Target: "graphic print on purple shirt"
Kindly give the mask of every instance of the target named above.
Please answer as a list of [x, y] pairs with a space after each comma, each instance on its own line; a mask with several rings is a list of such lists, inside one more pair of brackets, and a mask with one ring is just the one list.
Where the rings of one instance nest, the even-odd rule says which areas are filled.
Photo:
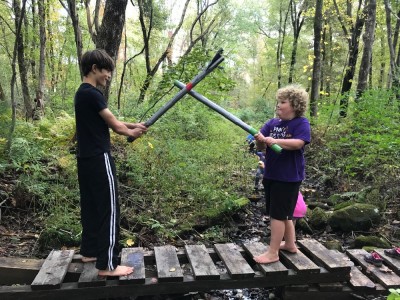
[[[276, 153], [268, 147], [266, 151], [266, 163], [265, 167], [264, 178], [286, 182], [296, 182], [303, 181], [305, 177], [304, 147], [298, 150], [284, 150], [279, 154]], [[260, 132], [265, 136], [269, 136], [278, 139], [302, 139], [307, 145], [311, 140], [311, 130], [309, 121], [304, 117], [299, 117], [291, 120], [282, 120], [275, 118], [270, 120], [261, 128]]]

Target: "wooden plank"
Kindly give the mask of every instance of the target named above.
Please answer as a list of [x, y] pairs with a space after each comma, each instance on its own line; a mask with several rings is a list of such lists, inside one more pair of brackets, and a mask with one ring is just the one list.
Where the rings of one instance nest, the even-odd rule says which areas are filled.
[[104, 286], [106, 283], [106, 276], [99, 276], [98, 273], [99, 270], [95, 267], [96, 262], [88, 262], [84, 264], [83, 270], [80, 277], [79, 278], [78, 283], [78, 287], [89, 287]]
[[291, 253], [287, 251], [281, 251], [279, 252], [280, 258], [284, 264], [286, 264], [292, 268], [297, 272], [301, 274], [310, 273], [314, 274], [319, 273], [321, 272], [320, 268], [300, 251], [296, 253]]
[[[259, 264], [260, 269], [262, 273], [266, 276], [285, 275], [289, 274], [288, 273], [288, 269], [279, 261], [274, 263], [268, 264]], [[263, 253], [268, 250], [268, 246], [265, 245], [259, 242], [254, 242], [256, 243], [245, 243], [243, 246], [247, 253], [252, 257], [257, 256]]]
[[[45, 260], [43, 259], [36, 259], [16, 257], [0, 257], [0, 285], [26, 284], [30, 285], [38, 273]], [[67, 273], [64, 279], [64, 282], [74, 282], [78, 280], [81, 272], [83, 271], [83, 263], [81, 262], [75, 263], [73, 262], [69, 265]]]
[[372, 264], [370, 264], [364, 260], [364, 256], [369, 252], [361, 249], [348, 249], [346, 252], [349, 256], [361, 266], [366, 272], [370, 273], [372, 277], [383, 285], [386, 289], [393, 288], [400, 288], [400, 277], [393, 272], [386, 272], [382, 271], [380, 267], [377, 267]]
[[67, 272], [68, 268], [73, 256], [74, 252], [73, 250], [52, 250], [48, 257], [46, 259], [37, 275], [31, 285], [32, 290], [49, 289], [55, 289], [60, 288], [62, 282]]
[[349, 273], [353, 264], [349, 261], [344, 259], [338, 259], [339, 254], [334, 254], [320, 243], [313, 239], [304, 239], [302, 240], [298, 240], [297, 243], [302, 246], [302, 251], [306, 253], [310, 257], [311, 257], [313, 261], [317, 262], [325, 267], [328, 271], [333, 272], [345, 272]]
[[224, 263], [226, 267], [228, 272], [232, 279], [243, 278], [249, 278], [254, 277], [255, 274], [254, 271], [241, 254], [235, 244], [231, 243], [225, 244], [214, 244], [214, 248], [220, 258]]
[[365, 275], [355, 266], [353, 266], [350, 273], [351, 276], [349, 281], [349, 285], [356, 291], [368, 291], [375, 290], [376, 286], [374, 282]]
[[396, 274], [400, 275], [400, 260], [395, 258], [390, 257], [385, 254], [383, 249], [376, 249], [375, 251], [384, 259], [386, 263]]
[[217, 269], [206, 248], [204, 245], [185, 245], [185, 250], [187, 254], [190, 263], [193, 271], [194, 277], [197, 280], [205, 280], [220, 279], [220, 274]]
[[125, 266], [129, 266], [134, 268], [134, 272], [126, 276], [121, 276], [119, 279], [121, 284], [134, 283], [145, 283], [145, 272], [144, 255], [143, 248], [123, 248], [121, 255], [121, 265]]
[[176, 248], [172, 246], [168, 245], [166, 246], [154, 247], [154, 251], [157, 269], [158, 279], [159, 282], [170, 282], [183, 281], [183, 272], [180, 265], [176, 252]]
[[26, 284], [30, 284], [36, 276], [42, 265], [45, 260], [43, 259], [31, 259], [27, 258], [7, 257], [0, 257], [0, 285]]

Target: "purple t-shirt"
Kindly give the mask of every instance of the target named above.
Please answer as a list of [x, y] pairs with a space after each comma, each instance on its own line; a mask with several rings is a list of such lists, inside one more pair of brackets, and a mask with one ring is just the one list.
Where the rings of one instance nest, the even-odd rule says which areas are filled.
[[[286, 182], [296, 182], [303, 181], [305, 177], [304, 147], [298, 150], [285, 150], [284, 148], [280, 154], [275, 153], [271, 148], [267, 147], [266, 154], [266, 160], [264, 178], [269, 179]], [[306, 144], [310, 143], [311, 138], [310, 125], [309, 121], [304, 117], [299, 117], [286, 121], [275, 118], [270, 120], [261, 128], [260, 132], [265, 136], [269, 136], [278, 139], [302, 139]]]

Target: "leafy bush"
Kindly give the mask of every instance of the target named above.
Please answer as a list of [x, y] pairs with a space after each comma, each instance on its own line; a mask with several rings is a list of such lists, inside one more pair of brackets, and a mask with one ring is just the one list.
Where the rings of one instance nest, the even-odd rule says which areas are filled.
[[192, 227], [205, 218], [220, 218], [221, 214], [229, 214], [248, 202], [237, 201], [241, 196], [238, 191], [245, 191], [252, 179], [249, 173], [254, 159], [245, 153], [241, 145], [245, 138], [245, 133], [239, 128], [239, 135], [225, 120], [217, 119], [207, 131], [208, 135], [204, 139], [190, 140], [184, 140], [177, 136], [157, 136], [151, 132], [130, 147], [125, 160], [118, 167], [121, 179], [125, 190], [131, 192], [122, 201], [131, 226], [138, 222], [146, 225], [152, 219], [151, 226], [158, 229], [173, 229], [180, 232]]
[[364, 94], [361, 102], [351, 104], [348, 117], [343, 119], [333, 119], [330, 114], [335, 108], [329, 112], [324, 111], [330, 115], [322, 114], [312, 125], [313, 140], [306, 153], [308, 162], [308, 174], [311, 174], [313, 180], [320, 182], [321, 186], [336, 192], [342, 192], [359, 190], [366, 186], [371, 186], [379, 191], [379, 196], [375, 201], [389, 200], [400, 193], [394, 182], [399, 173], [400, 150], [399, 129], [400, 114], [396, 103], [391, 100], [392, 96], [389, 92], [378, 90], [371, 90]]

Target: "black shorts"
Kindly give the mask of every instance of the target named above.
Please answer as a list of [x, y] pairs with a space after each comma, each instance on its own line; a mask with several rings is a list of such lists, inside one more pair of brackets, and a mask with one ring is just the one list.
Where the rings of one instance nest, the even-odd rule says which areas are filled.
[[285, 182], [272, 180], [263, 178], [263, 183], [265, 191], [266, 207], [267, 215], [274, 219], [281, 220], [293, 220], [293, 214], [297, 201], [299, 189], [301, 182]]

